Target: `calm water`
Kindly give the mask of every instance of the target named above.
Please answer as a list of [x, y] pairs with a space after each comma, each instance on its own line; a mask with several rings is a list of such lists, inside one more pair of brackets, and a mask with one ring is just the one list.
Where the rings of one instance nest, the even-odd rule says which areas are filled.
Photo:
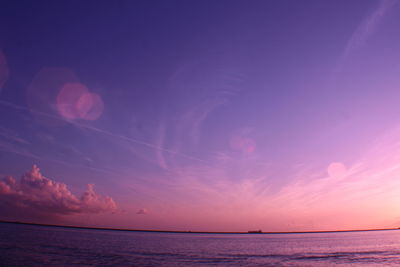
[[335, 233], [301, 234], [253, 234], [249, 235], [229, 234], [193, 234], [129, 232], [91, 230], [19, 225], [0, 223], [0, 266], [160, 266], [217, 265], [228, 266], [233, 265], [256, 266], [325, 266], [338, 265], [387, 266], [400, 265], [400, 230], [388, 231]]

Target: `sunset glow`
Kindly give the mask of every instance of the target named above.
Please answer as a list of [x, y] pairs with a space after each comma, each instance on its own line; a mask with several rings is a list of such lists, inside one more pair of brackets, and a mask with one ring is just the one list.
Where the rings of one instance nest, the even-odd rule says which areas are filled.
[[18, 8], [10, 2], [1, 13], [16, 14], [1, 16], [1, 25], [7, 25], [0, 37], [0, 220], [98, 227], [195, 231], [306, 231], [387, 228], [400, 227], [400, 2], [395, 0], [339, 1], [285, 1], [172, 1], [153, 3], [145, 1], [125, 1], [110, 7], [103, 2], [83, 1], [79, 9], [71, 2], [45, 1]]

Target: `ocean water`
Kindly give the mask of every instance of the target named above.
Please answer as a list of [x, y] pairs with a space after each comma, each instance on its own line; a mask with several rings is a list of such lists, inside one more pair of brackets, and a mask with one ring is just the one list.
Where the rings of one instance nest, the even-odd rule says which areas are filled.
[[374, 231], [366, 232], [326, 233], [292, 234], [205, 234], [130, 232], [104, 230], [76, 229], [0, 223], [0, 266], [194, 266], [231, 266], [235, 265], [242, 266], [334, 266], [338, 265], [349, 266], [389, 266], [400, 265], [400, 230]]

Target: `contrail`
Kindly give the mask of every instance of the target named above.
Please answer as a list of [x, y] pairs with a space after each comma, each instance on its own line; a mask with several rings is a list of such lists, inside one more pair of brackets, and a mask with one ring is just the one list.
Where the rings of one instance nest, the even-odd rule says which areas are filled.
[[[101, 129], [76, 122], [67, 120], [69, 122], [74, 125], [99, 133], [123, 140], [133, 143], [141, 145], [154, 149], [158, 150], [192, 160], [211, 166], [210, 163], [202, 159], [195, 157], [176, 151], [171, 150], [143, 141], [131, 138], [121, 135], [115, 134], [111, 132]], [[66, 121], [58, 116], [52, 115], [47, 113], [32, 109], [22, 106], [11, 103], [6, 101], [0, 100], [0, 104], [4, 106], [10, 107], [15, 109], [33, 112], [37, 114], [45, 116], [49, 118]]]

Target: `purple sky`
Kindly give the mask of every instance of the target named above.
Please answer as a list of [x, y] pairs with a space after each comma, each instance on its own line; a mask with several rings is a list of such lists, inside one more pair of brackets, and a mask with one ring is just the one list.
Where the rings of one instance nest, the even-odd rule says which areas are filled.
[[1, 216], [8, 219], [131, 228], [228, 231], [267, 230], [314, 230], [380, 227], [397, 227], [400, 222], [400, 111], [400, 4], [397, 0], [303, 1], [225, 1], [5, 1], [0, 13], [0, 177], [13, 176], [0, 182]]

